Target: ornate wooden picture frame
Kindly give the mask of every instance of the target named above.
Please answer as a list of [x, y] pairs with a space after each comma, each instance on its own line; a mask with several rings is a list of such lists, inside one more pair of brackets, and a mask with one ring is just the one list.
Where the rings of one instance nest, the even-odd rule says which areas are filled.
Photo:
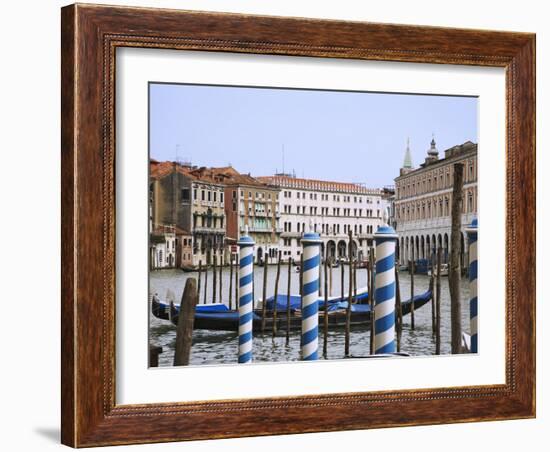
[[[62, 443], [75, 447], [187, 440], [491, 420], [535, 417], [535, 38], [534, 34], [382, 24], [85, 5], [76, 4], [62, 8], [62, 414]], [[115, 171], [115, 50], [121, 47], [207, 51], [482, 66], [506, 68], [506, 384], [495, 385], [227, 400], [136, 405], [117, 405], [115, 401]], [[329, 407], [332, 422], [321, 422]]]

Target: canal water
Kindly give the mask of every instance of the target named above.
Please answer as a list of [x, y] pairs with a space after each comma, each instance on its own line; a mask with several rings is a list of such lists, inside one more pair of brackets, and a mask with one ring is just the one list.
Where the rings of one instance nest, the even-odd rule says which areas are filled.
[[[236, 364], [238, 349], [238, 338], [236, 332], [197, 330], [194, 333], [190, 365]], [[410, 329], [410, 315], [404, 316], [404, 322], [401, 343], [401, 351], [413, 355], [435, 355], [435, 338], [432, 334], [432, 311], [431, 302], [415, 311], [415, 331]], [[270, 333], [263, 338], [256, 334], [253, 341], [254, 362], [296, 361], [300, 359], [300, 331], [291, 332], [289, 346], [285, 345], [284, 332], [273, 340]], [[152, 294], [157, 293], [161, 300], [173, 298], [174, 304], [179, 304], [187, 277], [198, 277], [197, 272], [184, 272], [175, 269], [151, 271], [150, 276], [150, 301]], [[159, 366], [172, 366], [175, 345], [176, 329], [169, 321], [161, 320], [150, 314], [150, 328], [149, 335], [151, 344], [162, 346], [163, 351], [159, 356]], [[450, 298], [447, 277], [441, 277], [441, 354], [451, 354]], [[353, 328], [350, 337], [350, 352], [352, 356], [364, 356], [369, 354], [370, 346], [370, 333], [368, 328], [362, 329]], [[329, 331], [328, 344], [328, 359], [344, 358], [344, 328]], [[462, 327], [464, 332], [469, 332], [469, 286], [467, 278], [461, 280], [462, 310]], [[407, 301], [410, 297], [410, 276], [405, 272], [399, 272], [401, 299]], [[429, 288], [429, 277], [425, 275], [415, 275], [414, 282], [415, 295], [422, 293]], [[254, 280], [255, 290], [255, 300], [261, 299], [262, 294], [263, 268], [255, 268]], [[222, 272], [223, 303], [228, 304], [229, 278], [229, 268], [224, 268]], [[276, 266], [270, 265], [268, 269], [268, 278], [267, 291], [268, 297], [273, 295], [275, 282]], [[287, 294], [288, 267], [282, 264], [279, 285], [279, 293]], [[332, 280], [333, 286], [332, 295], [340, 295], [341, 268], [334, 268]], [[367, 270], [357, 269], [357, 287], [361, 288], [367, 285]], [[291, 276], [291, 293], [299, 293], [299, 274], [293, 270]], [[213, 279], [211, 269], [208, 276], [207, 302], [211, 302]], [[204, 271], [201, 277], [201, 292], [198, 303], [204, 303]], [[346, 269], [343, 288], [346, 292], [349, 276]], [[322, 331], [320, 331], [320, 355], [322, 355]], [[234, 283], [233, 284], [233, 308], [235, 304]], [[219, 303], [219, 285], [216, 290]]]

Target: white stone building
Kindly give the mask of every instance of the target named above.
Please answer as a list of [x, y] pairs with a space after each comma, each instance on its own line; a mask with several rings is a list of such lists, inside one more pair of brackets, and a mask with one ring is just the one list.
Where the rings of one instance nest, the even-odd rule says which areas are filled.
[[176, 264], [176, 232], [174, 226], [159, 226], [153, 230], [150, 239], [150, 265], [151, 269], [175, 268]]
[[433, 138], [425, 162], [415, 169], [412, 163], [409, 146], [407, 146], [404, 163], [399, 175], [395, 180], [395, 205], [394, 219], [399, 240], [399, 262], [405, 265], [409, 259], [428, 258], [440, 246], [443, 250], [443, 261], [447, 261], [450, 250], [452, 194], [453, 188], [453, 165], [461, 162], [464, 166], [463, 205], [461, 223], [462, 240], [461, 245], [462, 266], [467, 265], [467, 238], [465, 229], [477, 215], [477, 144], [469, 141], [445, 150], [443, 159], [440, 157]]
[[314, 231], [320, 233], [323, 247], [330, 257], [348, 259], [347, 241], [349, 229], [353, 234], [353, 254], [361, 260], [367, 259], [369, 247], [371, 247], [373, 234], [382, 221], [383, 212], [387, 205], [387, 200], [382, 198], [382, 191], [378, 189], [370, 189], [358, 184], [297, 178], [286, 174], [278, 174], [274, 176], [258, 177], [260, 181], [279, 188], [279, 208], [280, 216], [279, 225], [281, 229], [280, 246], [283, 258], [299, 260], [302, 248], [300, 242], [302, 234], [308, 231], [312, 223]]

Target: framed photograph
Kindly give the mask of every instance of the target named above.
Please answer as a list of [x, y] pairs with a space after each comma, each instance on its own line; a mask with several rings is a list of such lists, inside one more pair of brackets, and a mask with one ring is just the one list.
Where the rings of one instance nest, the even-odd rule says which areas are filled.
[[533, 34], [76, 4], [62, 8], [62, 443], [79, 447], [535, 417], [535, 38]]

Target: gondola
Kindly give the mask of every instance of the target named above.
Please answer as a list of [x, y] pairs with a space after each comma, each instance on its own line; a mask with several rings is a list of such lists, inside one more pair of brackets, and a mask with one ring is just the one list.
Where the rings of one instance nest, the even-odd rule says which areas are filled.
[[[194, 329], [225, 331], [238, 331], [239, 318], [237, 310], [230, 310], [223, 303], [196, 305]], [[319, 325], [323, 324], [325, 315], [327, 315], [330, 329], [344, 327], [346, 323], [347, 302], [338, 297], [334, 297], [327, 302], [328, 309], [325, 309], [325, 303], [323, 299], [319, 299]], [[275, 304], [273, 298], [267, 300], [265, 324], [265, 331], [271, 332], [275, 324], [278, 331], [285, 332], [287, 327], [287, 295], [279, 295], [276, 304], [277, 308], [276, 322], [274, 322], [274, 308]], [[369, 295], [363, 292], [352, 303], [350, 327], [370, 327], [371, 315], [371, 307], [365, 302]], [[158, 318], [171, 321], [175, 326], [178, 322], [179, 306], [167, 304], [156, 299], [152, 299], [152, 313]], [[290, 295], [290, 329], [298, 332], [301, 328], [301, 311], [299, 307], [300, 299], [299, 295]], [[413, 297], [414, 309], [418, 309], [431, 300], [433, 291], [429, 290]], [[261, 331], [262, 325], [262, 309], [258, 308], [253, 311], [253, 331]], [[404, 316], [411, 312], [411, 300], [402, 302], [402, 312]]]

